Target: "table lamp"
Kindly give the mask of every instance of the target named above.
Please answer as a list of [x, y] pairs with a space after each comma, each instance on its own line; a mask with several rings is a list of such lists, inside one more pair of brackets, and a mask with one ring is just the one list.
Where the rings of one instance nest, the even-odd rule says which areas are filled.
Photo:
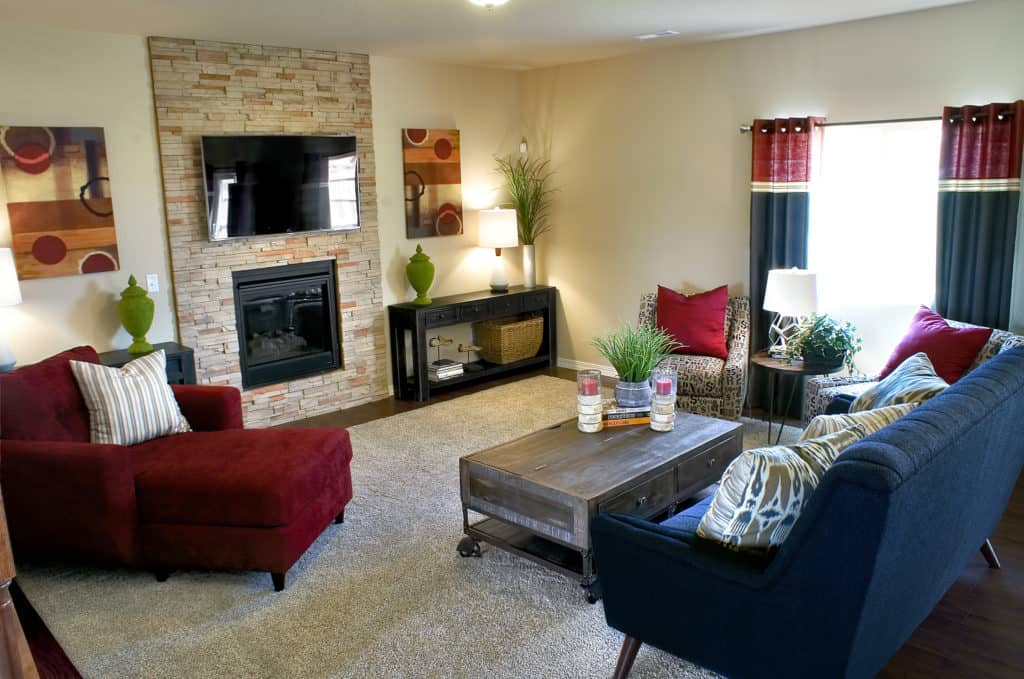
[[[13, 255], [13, 251], [9, 248], [0, 248], [0, 306], [11, 306], [20, 304], [22, 300]], [[0, 372], [5, 372], [13, 369], [16, 361], [13, 353], [4, 338], [0, 335]]]
[[501, 249], [519, 246], [517, 219], [515, 209], [494, 209], [479, 210], [479, 247], [494, 248], [495, 254], [490, 287], [492, 293], [503, 293], [508, 291], [509, 285], [504, 261], [501, 256]]
[[769, 270], [762, 309], [777, 312], [769, 329], [769, 354], [777, 357], [783, 355], [786, 347], [786, 342], [796, 328], [801, 318], [816, 312], [818, 304], [816, 274], [806, 270], [794, 268], [788, 269], [775, 269]]

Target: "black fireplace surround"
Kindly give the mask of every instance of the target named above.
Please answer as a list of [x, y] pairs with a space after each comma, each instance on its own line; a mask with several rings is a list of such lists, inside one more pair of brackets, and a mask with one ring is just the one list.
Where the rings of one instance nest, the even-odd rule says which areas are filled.
[[340, 367], [340, 353], [338, 337], [338, 313], [334, 260], [319, 261], [243, 271], [232, 272], [241, 371], [243, 387], [250, 388], [284, 382], [294, 378], [326, 372]]

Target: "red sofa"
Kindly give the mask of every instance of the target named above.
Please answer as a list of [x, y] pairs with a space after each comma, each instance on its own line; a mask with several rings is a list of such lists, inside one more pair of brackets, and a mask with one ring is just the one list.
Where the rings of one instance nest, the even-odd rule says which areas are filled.
[[92, 347], [79, 347], [34, 364], [0, 375], [0, 479], [14, 551], [20, 556], [38, 556], [150, 568], [162, 582], [173, 568], [270, 571], [276, 591], [284, 589], [286, 572], [333, 520], [340, 523], [352, 494], [350, 470], [351, 442], [345, 429], [243, 430], [239, 391], [226, 387], [172, 385], [175, 396], [194, 432], [161, 438], [131, 447], [90, 444], [88, 412], [68, 364], [69, 360], [99, 362]]

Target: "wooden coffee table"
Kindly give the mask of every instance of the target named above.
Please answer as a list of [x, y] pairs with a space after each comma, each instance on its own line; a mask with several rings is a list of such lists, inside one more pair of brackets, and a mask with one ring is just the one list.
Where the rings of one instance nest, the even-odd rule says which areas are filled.
[[[597, 598], [589, 525], [592, 518], [601, 512], [615, 512], [649, 518], [665, 513], [673, 513], [681, 502], [719, 480], [725, 468], [742, 450], [742, 424], [679, 412], [673, 432], [657, 433], [644, 426], [610, 428], [596, 434], [579, 433], [575, 419], [493, 448], [460, 458], [460, 481], [465, 537], [457, 548], [462, 556], [480, 556], [480, 540], [514, 553], [579, 580], [592, 604]], [[471, 525], [469, 510], [488, 517]]]

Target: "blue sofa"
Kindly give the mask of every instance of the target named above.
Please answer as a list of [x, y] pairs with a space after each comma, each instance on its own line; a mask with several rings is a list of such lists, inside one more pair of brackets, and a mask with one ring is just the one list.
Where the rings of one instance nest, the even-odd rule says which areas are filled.
[[[826, 474], [785, 542], [773, 556], [760, 558], [731, 551], [696, 536], [696, 528], [710, 498], [660, 525], [625, 515], [600, 514], [591, 525], [607, 624], [627, 634], [615, 676], [626, 677], [641, 642], [650, 644], [730, 677], [858, 678], [874, 676], [925, 618], [998, 525], [1024, 463], [1024, 349], [1011, 349], [999, 354], [908, 415], [845, 450]], [[985, 550], [991, 566], [997, 565], [993, 552]]]

